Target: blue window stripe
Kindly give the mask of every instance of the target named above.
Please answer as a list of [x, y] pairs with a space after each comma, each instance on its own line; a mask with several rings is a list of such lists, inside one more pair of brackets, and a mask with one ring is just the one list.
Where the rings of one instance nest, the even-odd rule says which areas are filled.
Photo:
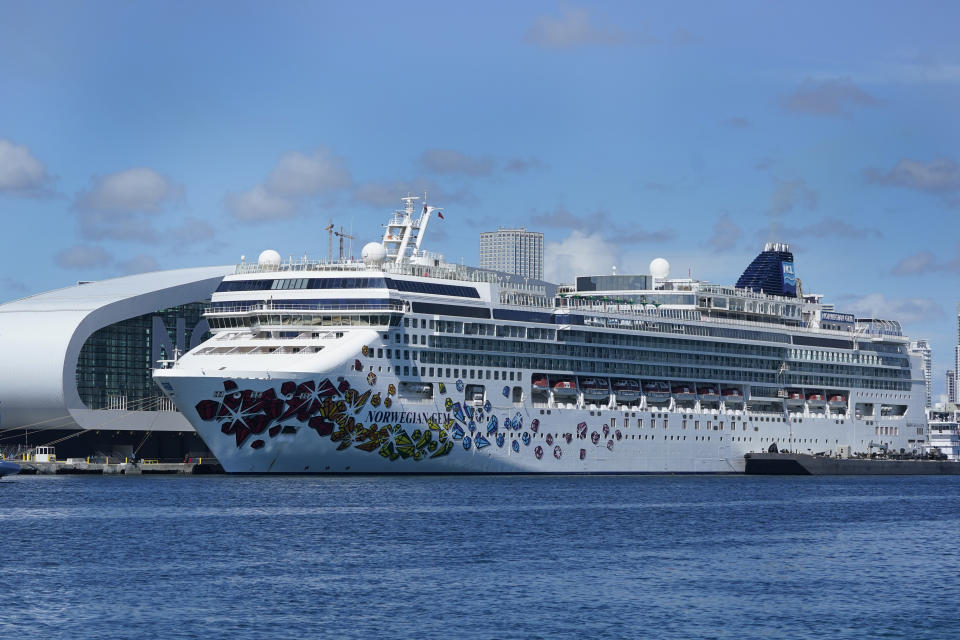
[[554, 322], [552, 313], [536, 312], [508, 309], [493, 309], [493, 315], [494, 319], [500, 319], [529, 322], [546, 323], [552, 324]]
[[418, 313], [424, 313], [434, 315], [441, 315], [480, 318], [490, 319], [490, 310], [483, 307], [469, 307], [453, 305], [433, 303], [413, 302], [412, 307], [413, 312]]

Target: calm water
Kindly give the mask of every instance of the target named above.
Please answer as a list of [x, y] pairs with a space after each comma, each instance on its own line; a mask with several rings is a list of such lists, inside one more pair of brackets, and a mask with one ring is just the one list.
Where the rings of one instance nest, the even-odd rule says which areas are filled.
[[449, 637], [864, 638], [960, 638], [955, 598], [960, 582], [960, 478], [600, 477], [523, 477], [193, 477], [17, 477], [0, 480], [0, 637], [198, 638]]

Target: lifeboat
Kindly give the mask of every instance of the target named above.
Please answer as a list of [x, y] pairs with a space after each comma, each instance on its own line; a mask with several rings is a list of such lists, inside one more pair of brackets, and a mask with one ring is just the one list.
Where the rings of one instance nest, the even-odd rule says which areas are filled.
[[726, 404], [742, 404], [744, 400], [742, 391], [739, 388], [723, 388], [722, 395], [723, 399]]
[[786, 393], [786, 404], [789, 406], [801, 406], [804, 404], [805, 400], [803, 393], [799, 390], [795, 389], [789, 389]]
[[703, 402], [718, 402], [720, 398], [716, 386], [708, 384], [698, 384], [697, 387], [699, 399]]
[[646, 381], [643, 386], [644, 394], [646, 395], [648, 402], [658, 403], [667, 402], [670, 400], [670, 387], [666, 382], [658, 381]]
[[806, 398], [809, 405], [814, 406], [824, 406], [826, 401], [823, 393], [819, 391], [816, 391], [808, 393]]
[[554, 380], [552, 386], [553, 393], [555, 397], [564, 397], [575, 396], [578, 392], [576, 384], [570, 379], [563, 378]]
[[695, 387], [691, 384], [680, 383], [673, 385], [671, 391], [674, 398], [680, 401], [692, 401], [696, 399], [696, 392]]
[[610, 393], [608, 383], [606, 379], [589, 377], [580, 379], [580, 388], [582, 391], [585, 399], [603, 399], [608, 398]]
[[840, 393], [830, 393], [828, 403], [832, 407], [847, 407], [847, 401], [846, 396]]
[[638, 381], [634, 379], [614, 379], [612, 385], [613, 390], [616, 395], [618, 401], [625, 402], [634, 401], [638, 399], [640, 395], [640, 387]]
[[542, 390], [546, 390], [548, 387], [547, 376], [540, 374], [535, 374], [532, 379], [532, 385], [534, 389]]

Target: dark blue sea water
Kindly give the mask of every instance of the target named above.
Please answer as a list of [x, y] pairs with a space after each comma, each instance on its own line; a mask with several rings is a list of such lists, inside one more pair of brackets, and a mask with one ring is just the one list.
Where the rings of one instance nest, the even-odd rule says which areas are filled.
[[960, 577], [960, 477], [830, 478], [619, 476], [593, 477], [13, 477], [0, 482], [0, 638], [368, 638], [391, 637], [434, 638], [943, 638], [960, 637], [956, 600]]

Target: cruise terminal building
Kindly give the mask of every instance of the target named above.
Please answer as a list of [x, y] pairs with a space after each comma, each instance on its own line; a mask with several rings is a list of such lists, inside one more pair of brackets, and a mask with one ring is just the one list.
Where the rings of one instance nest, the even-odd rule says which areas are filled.
[[0, 452], [9, 455], [40, 445], [54, 445], [59, 458], [103, 455], [171, 459], [210, 454], [191, 426], [156, 386], [150, 374], [157, 361], [198, 345], [209, 333], [202, 311], [224, 276], [235, 271], [233, 265], [161, 271], [80, 284], [0, 304]]

